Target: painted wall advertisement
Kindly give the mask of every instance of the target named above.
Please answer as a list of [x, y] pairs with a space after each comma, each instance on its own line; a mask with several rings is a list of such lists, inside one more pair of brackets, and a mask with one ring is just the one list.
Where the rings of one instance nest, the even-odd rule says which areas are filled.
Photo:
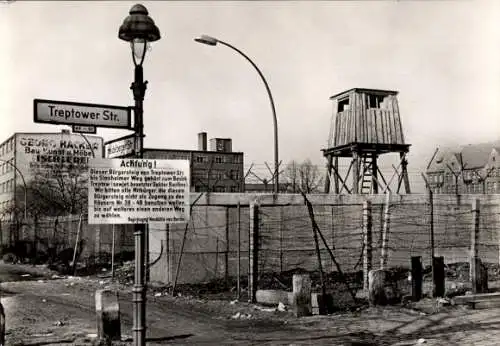
[[99, 159], [91, 160], [89, 171], [88, 190], [88, 220], [89, 224], [143, 224], [160, 222], [165, 223], [179, 223], [188, 222], [190, 217], [189, 198], [189, 160], [183, 160], [116, 159]]
[[86, 173], [90, 159], [95, 155], [97, 157], [102, 157], [103, 149], [103, 139], [95, 136], [84, 136], [67, 133], [47, 133], [43, 134], [20, 134], [16, 137], [17, 165], [23, 173], [26, 179], [32, 178], [36, 174], [40, 172], [50, 172], [68, 169], [82, 170]]

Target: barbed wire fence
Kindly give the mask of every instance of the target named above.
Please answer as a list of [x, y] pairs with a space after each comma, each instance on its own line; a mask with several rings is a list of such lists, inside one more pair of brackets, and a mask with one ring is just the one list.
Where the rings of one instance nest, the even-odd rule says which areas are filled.
[[[360, 196], [331, 198], [331, 202], [318, 202], [321, 198], [310, 195], [314, 220], [325, 242], [319, 237], [318, 246], [326, 289], [342, 292], [349, 298], [351, 290], [357, 291], [367, 287], [367, 271], [383, 266], [402, 272], [404, 280], [409, 271], [412, 257], [420, 256], [426, 271], [430, 266], [432, 253], [437, 257], [443, 257], [446, 264], [470, 262], [471, 244], [474, 232], [472, 203], [475, 198], [486, 200], [480, 204], [479, 218], [478, 253], [482, 261], [498, 267], [500, 246], [497, 231], [500, 219], [500, 201], [478, 196], [435, 195], [431, 209], [427, 195], [412, 195], [405, 198], [398, 195], [390, 195], [388, 210], [385, 196], [371, 196], [367, 198]], [[178, 279], [181, 291], [184, 284], [217, 283], [218, 287], [233, 291], [235, 297], [254, 299], [256, 290], [269, 289], [291, 290], [292, 274], [299, 272], [311, 272], [315, 291], [321, 288], [319, 266], [311, 215], [299, 195], [289, 195], [289, 203], [253, 205], [249, 203], [238, 205], [234, 201], [223, 202], [222, 194], [215, 205], [201, 205], [194, 207], [186, 236]], [[181, 244], [184, 227], [171, 225], [169, 229], [168, 261], [158, 262], [155, 277], [161, 277], [163, 282], [170, 282], [181, 254]], [[434, 234], [431, 241], [431, 228]], [[430, 250], [434, 242], [434, 251]]]

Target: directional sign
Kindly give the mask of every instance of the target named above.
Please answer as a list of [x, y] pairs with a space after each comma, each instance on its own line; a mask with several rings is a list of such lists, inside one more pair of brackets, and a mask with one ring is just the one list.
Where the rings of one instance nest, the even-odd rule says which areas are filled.
[[94, 126], [75, 125], [74, 125], [72, 127], [72, 132], [75, 133], [81, 133], [92, 134], [96, 134], [96, 127]]
[[134, 153], [135, 146], [136, 140], [136, 134], [125, 136], [120, 138], [105, 142], [105, 158], [114, 158], [125, 157]]
[[131, 128], [131, 107], [126, 107], [72, 102], [34, 99], [34, 122], [43, 123], [94, 126], [114, 128]]

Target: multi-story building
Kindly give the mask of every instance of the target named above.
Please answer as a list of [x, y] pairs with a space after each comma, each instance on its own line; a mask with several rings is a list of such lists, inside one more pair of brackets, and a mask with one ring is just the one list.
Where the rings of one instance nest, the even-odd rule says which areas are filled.
[[165, 149], [143, 148], [143, 157], [147, 159], [182, 159], [189, 160], [190, 164], [190, 181], [191, 191], [196, 192], [243, 192], [245, 188], [243, 168], [243, 152], [232, 152], [232, 140], [225, 138], [214, 138], [210, 140], [210, 147], [208, 151], [207, 146], [207, 132], [202, 132], [198, 134], [198, 150], [172, 149]]
[[479, 193], [500, 193], [500, 141], [494, 141], [496, 142], [469, 145], [456, 148], [452, 148], [441, 150], [433, 157], [426, 171], [430, 186], [435, 193], [443, 193], [447, 194], [456, 193], [466, 193], [470, 194]]
[[20, 203], [16, 198], [16, 186], [21, 186], [25, 183], [28, 185], [35, 175], [44, 170], [53, 169], [57, 167], [76, 166], [86, 167], [87, 162], [94, 155], [98, 157], [103, 157], [103, 138], [95, 136], [83, 136], [79, 134], [72, 134], [67, 130], [57, 133], [15, 133], [9, 138], [0, 144], [0, 218], [6, 218], [5, 213]]

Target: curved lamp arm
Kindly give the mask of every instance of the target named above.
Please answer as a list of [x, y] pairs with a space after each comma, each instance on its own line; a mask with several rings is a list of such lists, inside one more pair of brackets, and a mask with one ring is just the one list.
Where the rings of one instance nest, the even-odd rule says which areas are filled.
[[267, 82], [264, 76], [260, 70], [257, 66], [247, 55], [237, 48], [232, 45], [228, 43], [215, 38], [208, 36], [204, 35], [199, 38], [196, 38], [195, 41], [205, 44], [214, 46], [218, 43], [226, 46], [232, 49], [238, 53], [246, 59], [254, 68], [257, 72], [261, 78], [265, 86], [270, 102], [272, 110], [273, 117], [274, 131], [274, 164], [275, 168], [274, 177], [274, 192], [277, 194], [279, 191], [279, 171], [278, 148], [278, 136], [277, 119], [275, 107], [274, 102], [271, 91]]

